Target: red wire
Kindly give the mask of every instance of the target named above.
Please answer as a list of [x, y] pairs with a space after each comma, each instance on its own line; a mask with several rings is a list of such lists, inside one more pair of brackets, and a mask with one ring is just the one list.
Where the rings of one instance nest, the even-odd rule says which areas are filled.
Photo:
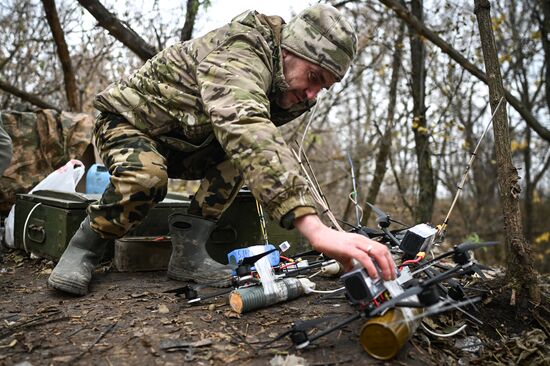
[[288, 263], [280, 266], [280, 268], [281, 270], [291, 266], [296, 265], [296, 263], [294, 262], [290, 262], [292, 263]]
[[399, 271], [400, 270], [404, 267], [410, 264], [417, 264], [421, 259], [422, 261], [423, 257], [416, 257], [416, 259], [412, 260], [408, 260], [403, 262], [399, 267]]
[[290, 258], [280, 255], [280, 258], [288, 262], [294, 262], [294, 260]]

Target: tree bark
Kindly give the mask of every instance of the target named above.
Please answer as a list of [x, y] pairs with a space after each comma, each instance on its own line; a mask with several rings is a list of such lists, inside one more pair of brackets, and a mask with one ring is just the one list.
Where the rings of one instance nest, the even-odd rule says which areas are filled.
[[474, 12], [476, 15], [480, 33], [481, 43], [487, 75], [491, 108], [494, 114], [493, 126], [497, 166], [497, 175], [500, 197], [502, 204], [507, 255], [507, 276], [519, 299], [526, 298], [536, 303], [540, 303], [540, 293], [530, 245], [526, 240], [523, 234], [519, 197], [521, 190], [517, 170], [512, 164], [508, 119], [506, 108], [502, 105], [495, 113], [495, 108], [504, 96], [504, 90], [490, 15], [490, 4], [488, 0], [474, 0], [475, 6]]
[[[375, 162], [375, 172], [367, 194], [366, 201], [374, 205], [387, 170], [387, 161], [391, 151], [392, 135], [394, 124], [396, 99], [397, 93], [397, 87], [399, 79], [399, 73], [401, 66], [404, 32], [404, 23], [401, 22], [397, 38], [394, 44], [394, 51], [392, 61], [392, 72], [390, 82], [389, 98], [387, 114], [387, 123], [383, 134], [380, 139], [380, 144], [378, 153]], [[366, 226], [372, 210], [366, 203], [363, 208], [363, 212], [362, 225]]]
[[30, 94], [11, 85], [5, 82], [4, 80], [0, 79], [0, 89], [1, 89], [22, 99], [23, 100], [28, 102], [34, 105], [44, 109], [51, 109], [55, 110], [59, 112], [61, 111], [59, 107], [56, 107], [44, 101], [37, 96]]
[[120, 21], [115, 15], [110, 12], [97, 0], [78, 0], [79, 3], [91, 13], [101, 26], [107, 30], [118, 40], [131, 50], [141, 59], [145, 62], [156, 54], [157, 50], [143, 39], [128, 25]]
[[[411, 63], [411, 85], [413, 101], [413, 119], [412, 126], [415, 142], [415, 150], [418, 167], [418, 176], [419, 188], [418, 197], [415, 206], [415, 222], [430, 222], [433, 211], [435, 196], [435, 185], [431, 160], [432, 155], [429, 142], [430, 132], [427, 126], [426, 118], [425, 93], [425, 80], [426, 76], [425, 63], [425, 45], [420, 35], [411, 28], [410, 33]], [[423, 20], [423, 0], [411, 0], [411, 12], [422, 24]]]
[[545, 65], [545, 84], [546, 102], [549, 109], [550, 109], [550, 37], [550, 1], [546, 0], [539, 0], [539, 7], [543, 14], [538, 14], [539, 26], [544, 53]]
[[[378, 0], [383, 4], [395, 11], [398, 17], [404, 21], [417, 31], [421, 35], [428, 39], [437, 46], [445, 53], [463, 67], [469, 72], [487, 85], [488, 81], [486, 74], [469, 61], [450, 45], [442, 39], [435, 33], [428, 28], [414, 16], [403, 6], [396, 0]], [[504, 90], [504, 94], [506, 99], [523, 118], [528, 125], [543, 139], [550, 142], [550, 130], [544, 127], [521, 102], [508, 91]]]
[[47, 20], [55, 42], [58, 56], [61, 63], [64, 79], [65, 95], [66, 93], [69, 111], [81, 111], [78, 100], [78, 95], [76, 79], [70, 56], [69, 51], [59, 19], [56, 7], [55, 0], [42, 0]]
[[183, 42], [191, 39], [197, 14], [199, 7], [199, 0], [187, 0], [187, 6], [185, 18], [185, 22], [180, 36], [180, 41]]

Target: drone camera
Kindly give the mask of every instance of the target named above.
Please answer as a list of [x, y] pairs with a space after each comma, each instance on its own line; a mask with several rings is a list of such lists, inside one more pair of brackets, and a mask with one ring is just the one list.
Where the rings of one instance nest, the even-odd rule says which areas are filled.
[[422, 247], [428, 247], [433, 241], [437, 230], [431, 226], [426, 224], [419, 224], [407, 230], [403, 238], [399, 247], [407, 256], [413, 257], [420, 251]]
[[344, 283], [348, 297], [351, 302], [356, 304], [359, 303], [369, 302], [376, 298], [386, 290], [381, 280], [377, 280], [373, 281], [368, 275], [368, 274], [364, 268], [358, 268], [345, 274], [341, 277]]

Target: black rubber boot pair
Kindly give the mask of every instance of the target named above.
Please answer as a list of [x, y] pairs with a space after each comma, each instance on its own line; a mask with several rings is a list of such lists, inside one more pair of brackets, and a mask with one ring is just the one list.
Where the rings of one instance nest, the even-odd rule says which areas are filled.
[[86, 217], [72, 238], [49, 278], [47, 283], [53, 288], [76, 295], [84, 295], [88, 293], [88, 286], [91, 280], [93, 271], [103, 256], [109, 240], [101, 238], [100, 235], [91, 229], [89, 217]]
[[169, 217], [169, 223], [172, 246], [172, 252], [167, 273], [168, 277], [175, 280], [184, 281], [193, 281], [200, 284], [205, 284], [216, 287], [229, 287], [232, 282], [232, 270], [230, 266], [220, 264], [211, 258], [206, 250], [206, 244], [217, 223], [197, 216], [185, 214], [175, 214]]
[[[183, 214], [175, 214], [170, 217], [169, 222], [172, 241], [172, 252], [167, 273], [169, 278], [181, 281], [193, 281], [200, 284], [206, 284], [217, 287], [227, 287], [231, 285], [232, 277], [231, 267], [223, 265], [211, 259], [206, 250], [206, 243], [216, 224], [215, 222], [195, 216]], [[104, 239], [90, 227], [90, 220], [87, 216], [71, 240], [49, 278], [47, 283], [53, 288], [76, 295], [84, 295], [88, 293], [88, 288], [94, 270], [103, 256], [109, 240]]]

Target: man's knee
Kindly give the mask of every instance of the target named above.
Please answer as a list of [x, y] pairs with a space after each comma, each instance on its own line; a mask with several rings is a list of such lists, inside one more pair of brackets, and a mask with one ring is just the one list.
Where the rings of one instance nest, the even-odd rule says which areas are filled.
[[127, 192], [131, 194], [136, 191], [151, 190], [165, 189], [168, 181], [168, 175], [164, 160], [158, 153], [151, 151], [142, 151], [129, 154], [112, 165], [111, 168], [112, 181], [115, 188], [123, 194]]

